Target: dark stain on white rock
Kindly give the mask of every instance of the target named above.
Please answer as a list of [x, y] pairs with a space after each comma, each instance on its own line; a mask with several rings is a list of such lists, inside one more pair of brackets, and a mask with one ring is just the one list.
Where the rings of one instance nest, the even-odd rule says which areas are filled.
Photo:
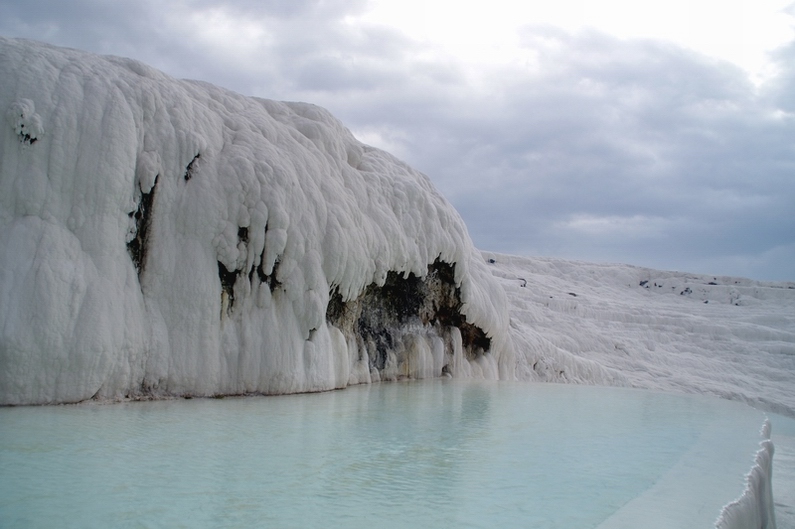
[[[329, 323], [341, 330], [347, 339], [358, 341], [360, 351], [367, 347], [370, 357], [370, 368], [380, 371], [384, 370], [390, 352], [399, 352], [401, 339], [408, 333], [417, 331], [441, 337], [445, 344], [445, 357], [452, 358], [452, 340], [449, 328], [456, 327], [461, 331], [464, 353], [469, 361], [487, 352], [491, 346], [491, 339], [478, 327], [467, 322], [461, 311], [462, 306], [460, 290], [455, 284], [454, 266], [437, 259], [433, 264], [429, 265], [427, 274], [423, 279], [411, 273], [405, 275], [395, 272], [389, 272], [383, 287], [371, 283], [357, 299], [345, 302], [336, 290], [331, 293], [326, 316]], [[445, 365], [437, 376], [443, 374]]]

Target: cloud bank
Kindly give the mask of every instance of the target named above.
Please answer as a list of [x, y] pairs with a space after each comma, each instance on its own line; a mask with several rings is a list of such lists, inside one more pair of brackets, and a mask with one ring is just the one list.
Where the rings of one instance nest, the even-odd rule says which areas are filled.
[[360, 139], [389, 150], [426, 174], [461, 213], [476, 244], [483, 249], [518, 254], [630, 263], [658, 268], [783, 280], [795, 277], [795, 41], [776, 50], [772, 58], [778, 73], [759, 86], [739, 67], [666, 42], [652, 39], [623, 39], [593, 30], [569, 31], [546, 25], [527, 25], [518, 33], [519, 52], [510, 59], [475, 65], [389, 26], [363, 22], [367, 1], [307, 0], [292, 2], [242, 0], [115, 3], [87, 0], [65, 3], [42, 0], [0, 4], [0, 33], [139, 59], [178, 77], [202, 79], [246, 94], [278, 99], [311, 101], [327, 108], [346, 123]]

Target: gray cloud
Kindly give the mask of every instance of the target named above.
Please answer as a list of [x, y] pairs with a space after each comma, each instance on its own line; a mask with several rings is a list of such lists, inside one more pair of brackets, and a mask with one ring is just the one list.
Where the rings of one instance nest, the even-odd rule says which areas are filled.
[[[470, 84], [465, 66], [452, 57], [431, 56], [420, 44], [389, 28], [346, 24], [346, 17], [365, 9], [365, 1], [326, 0], [287, 2], [185, 0], [165, 7], [153, 2], [121, 3], [81, 0], [68, 3], [33, 0], [23, 3], [0, 3], [0, 32], [8, 36], [24, 36], [98, 52], [132, 56], [180, 77], [200, 78], [247, 94], [280, 99], [307, 100], [327, 107], [364, 139], [372, 138], [427, 174], [461, 212], [478, 247], [490, 250], [620, 262], [708, 273], [745, 275], [765, 279], [795, 279], [795, 141], [795, 42], [775, 52], [782, 74], [759, 88], [739, 68], [657, 40], [621, 40], [594, 32], [571, 34], [549, 27], [526, 27], [520, 37], [534, 61], [526, 66], [492, 67], [482, 83]], [[232, 28], [215, 27], [218, 12]]]
[[[403, 112], [394, 104], [407, 96], [390, 97], [352, 112], [350, 122], [364, 126], [383, 118], [382, 128], [395, 128], [410, 162], [427, 172], [461, 211], [478, 246], [508, 252], [541, 253], [588, 259], [619, 260], [661, 267], [684, 269], [704, 267], [703, 271], [785, 278], [795, 277], [791, 259], [760, 265], [756, 257], [792, 245], [795, 240], [795, 217], [790, 213], [795, 197], [792, 119], [777, 119], [771, 100], [760, 96], [741, 70], [662, 43], [647, 41], [625, 42], [598, 34], [560, 35], [554, 52], [541, 56], [541, 69], [521, 75], [509, 71], [490, 94], [469, 93], [467, 99], [435, 98], [426, 92], [413, 94], [419, 101], [407, 103]], [[428, 109], [424, 104], [433, 99], [436, 108]]]
[[220, 7], [226, 8], [233, 13], [241, 16], [276, 17], [285, 19], [310, 18], [320, 19], [339, 18], [348, 14], [359, 14], [366, 5], [366, 0], [291, 0], [287, 2], [283, 0], [238, 0], [230, 1], [206, 0], [193, 0], [186, 2], [187, 7], [194, 9], [214, 9]]

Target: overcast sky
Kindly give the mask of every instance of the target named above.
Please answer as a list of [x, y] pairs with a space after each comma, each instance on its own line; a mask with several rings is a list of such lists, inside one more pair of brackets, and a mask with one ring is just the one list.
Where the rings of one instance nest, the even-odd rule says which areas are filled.
[[200, 79], [249, 95], [275, 99], [308, 101], [328, 108], [364, 142], [386, 149], [428, 175], [462, 215], [478, 248], [500, 252], [633, 264], [665, 269], [776, 280], [795, 280], [795, 3], [773, 0], [623, 0], [489, 1], [381, 0], [142, 0], [123, 2], [96, 0], [0, 0], [0, 35], [24, 37], [95, 52], [136, 58], [177, 77]]

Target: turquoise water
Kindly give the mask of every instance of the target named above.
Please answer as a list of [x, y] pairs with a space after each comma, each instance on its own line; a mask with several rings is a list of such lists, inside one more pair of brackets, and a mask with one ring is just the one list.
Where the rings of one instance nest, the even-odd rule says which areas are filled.
[[[340, 392], [292, 396], [181, 400], [0, 409], [0, 527], [60, 528], [251, 527], [518, 527], [583, 529], [596, 526], [661, 480], [693, 449], [723, 442], [729, 461], [717, 461], [711, 470], [698, 469], [715, 484], [693, 483], [695, 502], [711, 522], [719, 515], [720, 507], [743, 492], [743, 475], [750, 469], [764, 416], [750, 408], [715, 399], [612, 388], [451, 380], [435, 380], [352, 387]], [[684, 472], [680, 492], [690, 486]]]

